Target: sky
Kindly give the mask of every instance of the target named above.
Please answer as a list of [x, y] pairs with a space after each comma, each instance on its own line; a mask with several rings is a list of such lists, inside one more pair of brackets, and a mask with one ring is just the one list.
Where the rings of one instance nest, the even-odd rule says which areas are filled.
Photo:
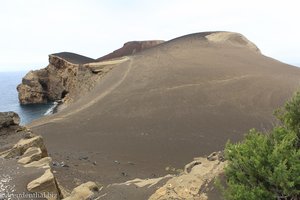
[[152, 0], [148, 1], [142, 0], [1, 0], [0, 15], [0, 71], [25, 71], [47, 67], [49, 54], [65, 51], [81, 54], [93, 58], [97, 58], [121, 47], [126, 41], [156, 39], [169, 40], [187, 34], [208, 31], [231, 31], [241, 33], [258, 46], [263, 54], [287, 63], [300, 66], [300, 28], [299, 24], [300, 16], [299, 8], [300, 4], [298, 0], [225, 0]]

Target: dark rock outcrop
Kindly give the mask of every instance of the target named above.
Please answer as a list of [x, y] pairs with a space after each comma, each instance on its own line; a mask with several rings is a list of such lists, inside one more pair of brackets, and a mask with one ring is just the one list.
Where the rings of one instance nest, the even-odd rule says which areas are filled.
[[11, 112], [0, 112], [0, 129], [2, 128], [9, 127], [13, 125], [19, 125], [20, 121], [20, 118], [17, 113]]
[[108, 60], [120, 57], [127, 56], [137, 53], [141, 51], [158, 45], [164, 42], [163, 40], [151, 40], [147, 41], [131, 41], [126, 43], [119, 49], [115, 50], [115, 51], [97, 59], [95, 60], [100, 61]]

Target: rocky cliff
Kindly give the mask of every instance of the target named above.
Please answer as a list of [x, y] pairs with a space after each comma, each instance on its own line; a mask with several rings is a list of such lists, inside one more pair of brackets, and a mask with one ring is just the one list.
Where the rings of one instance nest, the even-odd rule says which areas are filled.
[[49, 55], [49, 65], [45, 68], [40, 70], [30, 71], [22, 80], [22, 82], [17, 88], [19, 95], [19, 100], [21, 104], [27, 104], [46, 103], [50, 101], [65, 100], [69, 101], [74, 99], [77, 95], [89, 91], [93, 86], [96, 81], [99, 77], [99, 74], [95, 74], [87, 67], [83, 64], [95, 62], [95, 60], [86, 57], [71, 53], [65, 53], [61, 53]]
[[[123, 47], [111, 53], [96, 60], [73, 53], [65, 52], [49, 55], [49, 64], [46, 68], [29, 72], [22, 80], [22, 82], [17, 88], [19, 95], [19, 102], [22, 104], [31, 104], [46, 103], [48, 102], [62, 100], [69, 103], [73, 101], [77, 97], [91, 90], [99, 78], [111, 69], [113, 65], [119, 64], [118, 58], [133, 54], [157, 45], [163, 42], [159, 40], [149, 41], [134, 41], [125, 43]], [[104, 61], [114, 59], [115, 61], [108, 63]]]

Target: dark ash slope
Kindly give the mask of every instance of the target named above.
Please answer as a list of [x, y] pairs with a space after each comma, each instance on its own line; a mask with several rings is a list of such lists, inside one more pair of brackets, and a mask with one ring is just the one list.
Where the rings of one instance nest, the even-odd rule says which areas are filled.
[[[53, 158], [59, 161], [66, 161], [71, 167], [67, 169], [58, 169], [58, 177], [64, 185], [69, 184], [73, 186], [74, 180], [93, 180], [103, 183], [119, 182], [137, 177], [151, 177], [166, 174], [165, 167], [169, 166], [177, 168], [181, 168], [194, 157], [204, 155], [223, 148], [228, 139], [235, 141], [240, 140], [247, 130], [254, 127], [258, 129], [268, 129], [274, 122], [272, 116], [273, 110], [282, 105], [299, 86], [300, 76], [300, 69], [282, 63], [262, 55], [255, 46], [240, 35], [221, 32], [215, 35], [212, 33], [188, 35], [165, 43], [137, 54], [115, 68], [103, 78], [92, 92], [64, 110], [46, 119], [42, 119], [32, 124], [33, 131], [43, 135]], [[83, 156], [88, 156], [88, 160], [79, 160]]]

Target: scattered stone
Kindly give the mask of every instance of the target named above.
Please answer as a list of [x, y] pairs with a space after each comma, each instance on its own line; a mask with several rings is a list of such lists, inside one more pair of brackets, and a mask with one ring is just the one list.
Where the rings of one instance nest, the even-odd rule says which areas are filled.
[[70, 166], [68, 165], [63, 161], [59, 163], [60, 162], [54, 161], [52, 163], [53, 168], [54, 167], [63, 167], [67, 168]]
[[115, 159], [114, 163], [119, 164], [120, 164], [120, 162], [116, 160]]
[[135, 165], [136, 164], [130, 161], [128, 161], [127, 164], [131, 165]]
[[79, 160], [88, 160], [89, 157], [87, 156], [83, 156], [79, 157]]
[[123, 175], [121, 176], [127, 177], [129, 175], [125, 172], [120, 173]]
[[68, 168], [70, 166], [64, 163], [66, 162], [61, 162], [60, 165], [62, 167]]
[[97, 165], [97, 162], [95, 161], [94, 160], [93, 165]]
[[52, 164], [53, 167], [58, 167], [59, 165], [60, 164], [56, 161], [53, 161]]

